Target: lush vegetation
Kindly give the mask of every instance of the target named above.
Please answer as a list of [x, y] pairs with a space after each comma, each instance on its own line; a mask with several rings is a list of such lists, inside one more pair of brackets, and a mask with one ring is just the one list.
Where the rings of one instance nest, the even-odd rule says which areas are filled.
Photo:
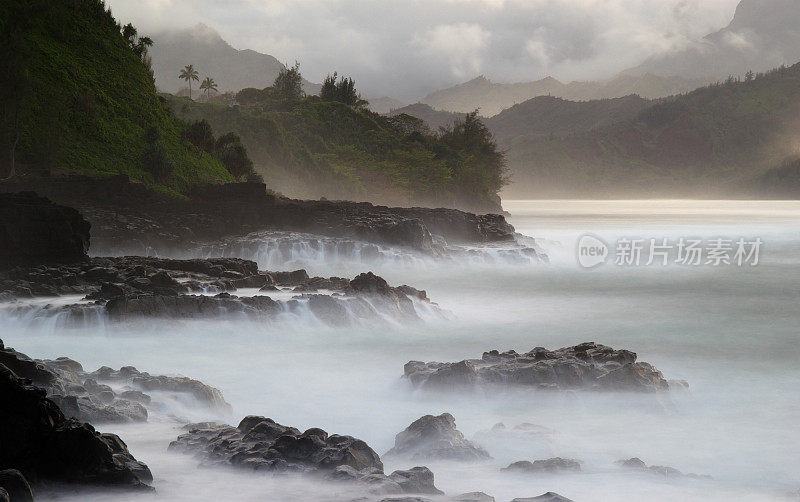
[[119, 26], [101, 0], [6, 0], [0, 4], [0, 177], [8, 176], [14, 166], [17, 174], [71, 172], [99, 175], [122, 173], [162, 190], [176, 193], [194, 183], [228, 181], [234, 178], [215, 155], [195, 146], [184, 137], [185, 125], [176, 120], [156, 93], [147, 53], [152, 40], [138, 34], [132, 26]]
[[166, 95], [177, 117], [195, 123], [204, 119], [217, 132], [238, 134], [253, 160], [256, 171], [262, 175], [270, 187], [292, 196], [353, 199], [392, 204], [449, 206], [477, 210], [499, 210], [498, 192], [505, 182], [505, 158], [475, 112], [439, 132], [433, 132], [420, 120], [407, 115], [385, 117], [369, 111], [359, 97], [352, 79], [329, 77], [323, 86], [322, 96], [305, 96], [300, 87], [301, 77], [297, 65], [281, 71], [274, 86], [263, 89], [244, 89], [237, 94], [235, 106], [198, 102]]
[[[518, 138], [508, 153], [515, 184], [511, 187], [514, 195], [591, 195], [726, 196], [749, 193], [749, 187], [765, 173], [798, 155], [797, 111], [800, 106], [800, 64], [760, 74], [749, 73], [742, 78], [731, 78], [680, 96], [656, 101], [630, 118], [586, 132], [556, 138], [542, 137]], [[789, 171], [775, 170], [773, 174]]]

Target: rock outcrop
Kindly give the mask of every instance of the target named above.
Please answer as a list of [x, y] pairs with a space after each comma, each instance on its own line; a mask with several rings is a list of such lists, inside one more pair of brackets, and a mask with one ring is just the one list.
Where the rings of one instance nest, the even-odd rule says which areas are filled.
[[[141, 317], [188, 319], [229, 315], [268, 320], [284, 312], [300, 312], [307, 310], [323, 322], [334, 326], [347, 325], [356, 320], [383, 322], [387, 318], [403, 322], [420, 320], [414, 305], [415, 301], [430, 303], [425, 293], [409, 286], [391, 287], [381, 278], [369, 272], [350, 280], [336, 277], [309, 277], [305, 270], [286, 272], [259, 271], [255, 262], [231, 258], [178, 260], [127, 256], [114, 258], [92, 258], [78, 264], [50, 266], [15, 267], [0, 273], [0, 300], [13, 300], [40, 296], [85, 295], [84, 302], [59, 307], [59, 311], [78, 322], [93, 313], [105, 312], [112, 321]], [[270, 292], [283, 290], [298, 293], [292, 300], [272, 300]], [[259, 294], [238, 296], [232, 293], [244, 288], [259, 289]]]
[[488, 452], [480, 446], [466, 439], [462, 433], [456, 429], [454, 417], [448, 413], [444, 413], [438, 416], [426, 415], [415, 421], [403, 431], [397, 434], [394, 447], [385, 454], [389, 456], [406, 457], [416, 461], [423, 460], [440, 460], [473, 461], [486, 460], [491, 458]]
[[634, 457], [629, 459], [616, 461], [616, 464], [622, 468], [634, 471], [644, 472], [666, 478], [682, 478], [682, 477], [698, 479], [711, 479], [711, 476], [707, 475], [700, 475], [692, 473], [685, 474], [677, 469], [668, 466], [658, 465], [652, 465], [648, 466], [644, 461], [636, 457]]
[[364, 486], [366, 491], [376, 494], [399, 494], [403, 493], [438, 494], [443, 493], [434, 487], [434, 474], [425, 467], [418, 467], [408, 470], [398, 470], [388, 475], [384, 474], [383, 465], [378, 454], [363, 441], [350, 436], [330, 435], [322, 429], [314, 428], [302, 432], [296, 428], [284, 426], [268, 418], [257, 416], [247, 416], [235, 427], [213, 423], [191, 424], [185, 427], [187, 431], [169, 445], [169, 450], [193, 454], [205, 465], [220, 465], [266, 472], [295, 472], [323, 476], [326, 480], [354, 483]]
[[68, 263], [80, 261], [86, 258], [89, 245], [89, 236], [90, 224], [74, 209], [56, 204], [31, 192], [23, 192], [12, 194], [0, 194], [0, 269], [21, 264], [60, 263]]
[[4, 364], [0, 362], [0, 400], [3, 404], [0, 410], [0, 470], [17, 469], [32, 483], [57, 482], [145, 489], [152, 478], [148, 468], [132, 456], [123, 441], [117, 435], [97, 432], [91, 425], [66, 418], [56, 404], [47, 398], [44, 390], [33, 385], [29, 379], [21, 378]]
[[572, 459], [567, 459], [558, 457], [548, 459], [531, 461], [520, 461], [512, 463], [507, 467], [501, 470], [509, 472], [534, 473], [550, 473], [577, 472], [581, 470], [580, 461]]
[[572, 500], [553, 492], [546, 492], [546, 493], [536, 497], [520, 498], [515, 498], [510, 502], [573, 502]]
[[523, 354], [511, 351], [501, 353], [496, 350], [485, 352], [481, 358], [452, 363], [409, 361], [404, 368], [404, 375], [415, 386], [432, 390], [467, 389], [485, 385], [516, 386], [555, 390], [580, 389], [610, 391], [645, 392], [649, 393], [669, 390], [669, 384], [658, 369], [646, 362], [637, 362], [637, 354], [627, 350], [615, 350], [610, 347], [590, 342], [571, 347], [567, 347], [552, 351], [539, 347]]
[[197, 405], [215, 413], [230, 413], [231, 409], [219, 390], [192, 379], [178, 376], [151, 375], [130, 366], [123, 367], [116, 371], [108, 367], [102, 367], [93, 372], [86, 372], [80, 363], [63, 356], [54, 360], [34, 360], [26, 355], [5, 347], [0, 341], [0, 364], [4, 364], [18, 376], [29, 379], [33, 384], [46, 391], [48, 398], [55, 403], [66, 417], [94, 424], [109, 423], [142, 422], [148, 420], [148, 409], [163, 409], [167, 406], [160, 398], [164, 396], [190, 399]]
[[268, 193], [264, 184], [252, 183], [196, 186], [181, 200], [156, 193], [122, 175], [105, 178], [74, 176], [28, 180], [0, 184], [1, 192], [34, 191], [55, 201], [78, 209], [92, 224], [95, 249], [120, 251], [133, 254], [147, 254], [148, 249], [158, 249], [162, 255], [173, 250], [184, 249], [231, 236], [269, 229], [306, 232], [335, 237], [353, 238], [369, 242], [408, 247], [427, 253], [436, 253], [441, 247], [441, 240], [476, 243], [514, 240], [514, 230], [501, 215], [479, 215], [451, 209], [393, 208], [365, 203], [341, 201], [303, 201], [274, 196]]

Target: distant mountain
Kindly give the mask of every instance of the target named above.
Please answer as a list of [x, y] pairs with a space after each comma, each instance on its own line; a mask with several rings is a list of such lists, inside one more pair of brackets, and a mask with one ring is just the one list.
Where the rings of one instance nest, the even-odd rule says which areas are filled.
[[421, 119], [426, 123], [431, 131], [438, 131], [440, 127], [445, 127], [453, 124], [456, 119], [463, 119], [466, 114], [435, 110], [426, 104], [417, 103], [398, 108], [389, 111], [386, 115], [395, 116], [405, 114]]
[[[800, 129], [800, 63], [780, 69], [742, 81], [735, 80], [698, 89], [686, 95], [658, 100], [629, 118], [584, 132], [563, 137], [521, 136], [513, 139], [507, 153], [513, 183], [503, 192], [509, 197], [776, 197], [776, 187], [793, 187], [798, 192], [797, 166], [800, 153], [797, 137]], [[577, 109], [595, 105], [590, 102], [568, 105]], [[531, 131], [535, 124], [517, 126]], [[504, 133], [492, 125], [500, 138]]]
[[511, 152], [519, 144], [524, 144], [528, 141], [544, 138], [562, 138], [589, 131], [617, 122], [630, 119], [653, 103], [634, 94], [619, 98], [575, 102], [550, 96], [536, 97], [507, 109], [496, 115], [483, 121], [494, 135], [499, 144]]
[[741, 0], [729, 25], [682, 50], [651, 58], [641, 65], [625, 72], [628, 76], [646, 73], [694, 78], [701, 77], [724, 78], [730, 75], [743, 75], [749, 70], [760, 72], [784, 64], [791, 65], [800, 60], [800, 0]]
[[383, 96], [385, 97], [369, 98], [369, 109], [376, 113], [385, 114], [394, 109], [404, 107], [406, 103], [391, 97]]
[[[235, 92], [244, 88], [252, 87], [260, 89], [272, 85], [279, 71], [286, 67], [273, 56], [247, 49], [238, 51], [227, 42], [212, 28], [202, 23], [190, 28], [160, 32], [152, 34], [154, 44], [150, 51], [157, 86], [161, 91], [175, 93], [187, 85], [177, 77], [179, 72], [186, 64], [192, 64], [199, 73], [201, 81], [206, 75], [214, 78], [221, 92], [230, 91]], [[320, 86], [304, 80], [304, 90], [310, 94], [318, 94]]]
[[538, 96], [551, 96], [578, 101], [621, 97], [633, 94], [650, 99], [688, 92], [711, 81], [707, 79], [688, 79], [680, 77], [662, 77], [650, 74], [640, 75], [620, 75], [610, 80], [599, 82], [573, 82], [566, 84], [551, 77], [532, 82], [516, 83], [495, 83], [482, 76], [450, 88], [433, 92], [420, 101], [438, 110], [464, 113], [479, 109], [482, 116], [490, 117], [505, 109]]

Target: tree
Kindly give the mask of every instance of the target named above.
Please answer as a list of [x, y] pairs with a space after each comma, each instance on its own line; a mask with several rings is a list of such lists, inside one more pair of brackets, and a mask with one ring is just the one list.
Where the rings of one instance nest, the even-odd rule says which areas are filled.
[[248, 156], [246, 148], [241, 144], [241, 139], [236, 133], [230, 132], [217, 139], [215, 147], [216, 155], [228, 171], [237, 179], [249, 176], [253, 171], [253, 162]]
[[285, 101], [295, 101], [303, 97], [304, 93], [302, 90], [302, 76], [299, 70], [299, 63], [295, 62], [294, 66], [281, 69], [273, 84], [276, 94]]
[[218, 91], [218, 87], [213, 78], [207, 76], [200, 85], [200, 89], [206, 91], [207, 96], [207, 100], [210, 99], [210, 93], [213, 89], [214, 92]]
[[216, 143], [212, 128], [207, 120], [201, 119], [187, 126], [183, 132], [183, 138], [196, 146], [196, 147], [209, 153], [214, 153], [216, 147]]
[[338, 72], [334, 72], [334, 74], [326, 77], [323, 83], [320, 93], [320, 98], [324, 101], [338, 101], [353, 106], [365, 106], [368, 102], [362, 99], [355, 89], [355, 85], [353, 79], [342, 76], [337, 83]]
[[157, 128], [153, 126], [149, 128], [145, 131], [145, 139], [146, 145], [143, 153], [142, 160], [143, 167], [152, 174], [154, 181], [161, 183], [165, 181], [171, 176], [175, 169], [175, 165], [170, 158], [161, 140], [160, 134]]
[[193, 65], [189, 64], [184, 67], [179, 74], [179, 78], [187, 82], [189, 86], [189, 95], [190, 101], [192, 98], [192, 81], [199, 81], [199, 75], [197, 71], [193, 67]]
[[148, 53], [149, 48], [153, 46], [153, 40], [147, 36], [138, 37], [138, 31], [130, 22], [121, 28], [122, 35], [128, 44], [146, 67], [152, 78], [153, 72], [151, 63], [151, 59]]

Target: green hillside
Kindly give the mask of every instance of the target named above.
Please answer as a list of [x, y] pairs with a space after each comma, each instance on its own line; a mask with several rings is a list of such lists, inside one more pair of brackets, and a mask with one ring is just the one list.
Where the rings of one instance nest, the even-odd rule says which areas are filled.
[[445, 133], [432, 133], [421, 120], [403, 114], [393, 117], [380, 116], [363, 106], [323, 100], [318, 96], [307, 96], [288, 101], [272, 97], [274, 89], [245, 89], [238, 99], [249, 104], [232, 106], [195, 102], [167, 95], [176, 116], [187, 121], [206, 120], [217, 133], [233, 132], [241, 136], [257, 171], [271, 188], [291, 196], [305, 198], [321, 197], [367, 201], [384, 204], [456, 207], [476, 211], [496, 211], [500, 209], [497, 193], [504, 183], [505, 159], [495, 146], [490, 134], [476, 116], [461, 121]]
[[658, 101], [632, 118], [594, 130], [561, 138], [533, 138], [515, 143], [508, 153], [512, 181], [507, 193], [512, 196], [731, 196], [753, 193], [751, 189], [763, 175], [800, 155], [800, 119], [800, 64], [701, 88], [685, 95]]
[[0, 146], [0, 173], [11, 171], [12, 155], [19, 175], [65, 172], [101, 175], [122, 173], [165, 191], [181, 191], [193, 183], [232, 180], [231, 176], [218, 160], [181, 139], [182, 126], [171, 115], [157, 95], [144, 52], [135, 50], [136, 37], [123, 38], [120, 27], [100, 0], [5, 0], [0, 6]]

